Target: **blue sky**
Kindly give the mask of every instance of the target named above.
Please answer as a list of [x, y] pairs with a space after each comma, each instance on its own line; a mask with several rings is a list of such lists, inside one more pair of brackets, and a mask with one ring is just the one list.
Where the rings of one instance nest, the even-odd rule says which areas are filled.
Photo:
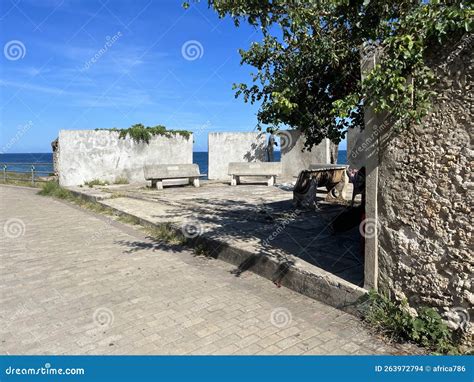
[[147, 125], [163, 124], [171, 129], [185, 129], [195, 132], [194, 151], [207, 151], [207, 133], [215, 131], [251, 131], [255, 128], [257, 105], [245, 104], [242, 99], [234, 99], [233, 82], [249, 82], [252, 68], [240, 65], [239, 48], [247, 48], [252, 42], [261, 39], [258, 30], [243, 24], [237, 29], [230, 19], [219, 19], [213, 10], [207, 8], [207, 1], [192, 4], [188, 10], [182, 8], [180, 0], [2, 0], [0, 11], [1, 42], [2, 46], [0, 86], [1, 127], [0, 146], [7, 152], [50, 152], [50, 143], [61, 129], [125, 128], [137, 122]]

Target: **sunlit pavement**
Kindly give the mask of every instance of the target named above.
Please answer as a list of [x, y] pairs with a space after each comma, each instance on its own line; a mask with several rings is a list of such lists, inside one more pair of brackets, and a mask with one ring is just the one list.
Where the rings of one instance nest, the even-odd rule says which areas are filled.
[[15, 354], [329, 354], [401, 353], [405, 348], [395, 348], [369, 333], [357, 318], [341, 311], [283, 288], [278, 288], [271, 282], [247, 271], [237, 277], [230, 272], [236, 267], [220, 261], [197, 257], [188, 249], [167, 248], [152, 242], [139, 231], [111, 220], [52, 199], [36, 195], [34, 190], [2, 186], [0, 190], [1, 257], [0, 268], [1, 307], [0, 314], [1, 353]]

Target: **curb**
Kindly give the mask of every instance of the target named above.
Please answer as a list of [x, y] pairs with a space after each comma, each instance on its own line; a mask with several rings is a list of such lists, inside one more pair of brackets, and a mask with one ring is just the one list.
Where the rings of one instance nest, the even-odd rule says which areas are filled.
[[[357, 306], [360, 300], [368, 291], [319, 268], [309, 264], [296, 264], [298, 259], [294, 257], [295, 261], [280, 261], [266, 252], [255, 253], [235, 247], [230, 246], [226, 243], [218, 240], [207, 238], [203, 235], [189, 241], [192, 247], [203, 245], [211, 252], [209, 256], [237, 266], [234, 273], [237, 277], [245, 271], [250, 271], [275, 283], [278, 287], [283, 286], [311, 298], [325, 303], [354, 315], [358, 315]], [[101, 201], [109, 199], [83, 193], [68, 189], [72, 194], [87, 201], [99, 204], [113, 211], [119, 216], [129, 217], [137, 220], [142, 227], [149, 228], [159, 228], [162, 224], [158, 224], [110, 206]], [[182, 234], [181, 227], [175, 224], [169, 223], [169, 227], [177, 233]]]

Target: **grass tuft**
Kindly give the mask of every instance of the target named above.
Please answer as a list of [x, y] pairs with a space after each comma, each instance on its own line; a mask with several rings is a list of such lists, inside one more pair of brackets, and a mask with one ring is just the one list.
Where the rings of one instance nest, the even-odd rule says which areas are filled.
[[187, 245], [187, 238], [179, 232], [174, 228], [173, 228], [171, 224], [165, 223], [153, 228], [147, 228], [147, 232], [151, 238], [157, 241], [162, 241], [172, 245]]
[[99, 213], [110, 215], [114, 215], [115, 211], [111, 208], [95, 202], [89, 201], [73, 194], [72, 192], [62, 187], [56, 181], [51, 181], [43, 184], [41, 189], [38, 193], [39, 195], [53, 197], [59, 199], [66, 200], [74, 204], [92, 211]]
[[140, 225], [141, 221], [137, 217], [129, 215], [120, 215], [117, 219], [123, 223], [133, 225]]
[[60, 199], [65, 199], [72, 200], [74, 196], [71, 192], [61, 187], [58, 182], [54, 181], [50, 181], [43, 184], [40, 191], [39, 190], [38, 194], [44, 196], [49, 196], [54, 197]]
[[94, 179], [90, 181], [84, 183], [84, 185], [89, 186], [91, 189], [94, 186], [104, 186], [108, 185], [108, 183], [104, 181], [98, 179]]
[[200, 256], [207, 257], [207, 258], [211, 257], [211, 252], [209, 248], [206, 244], [202, 243], [198, 243], [200, 244], [196, 244], [193, 249], [194, 253], [196, 256]]
[[116, 185], [129, 184], [129, 182], [127, 178], [123, 177], [120, 177], [116, 179], [113, 184]]
[[444, 322], [439, 314], [432, 308], [423, 308], [418, 311], [418, 315], [414, 317], [408, 312], [408, 305], [406, 301], [399, 304], [392, 301], [386, 296], [378, 294], [376, 291], [370, 291], [365, 302], [361, 306], [364, 320], [377, 330], [396, 341], [407, 341], [412, 342], [427, 348], [436, 353], [445, 354], [459, 354], [458, 348], [454, 342], [452, 337], [452, 333]]

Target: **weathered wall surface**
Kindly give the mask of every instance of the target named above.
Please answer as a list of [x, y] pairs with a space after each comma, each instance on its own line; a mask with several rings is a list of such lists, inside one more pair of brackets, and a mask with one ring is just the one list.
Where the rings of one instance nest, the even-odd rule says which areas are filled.
[[[305, 137], [300, 131], [294, 130], [284, 130], [279, 133], [280, 138], [282, 171], [282, 176], [286, 178], [290, 178], [298, 175], [300, 171], [309, 168], [310, 164], [325, 163], [331, 163], [331, 149], [333, 144], [327, 139], [325, 139], [318, 145], [312, 148], [311, 151], [303, 151], [304, 147]], [[336, 152], [336, 160], [337, 158], [337, 150]]]
[[466, 338], [472, 338], [472, 324], [467, 324], [474, 319], [474, 277], [474, 263], [471, 238], [473, 225], [471, 212], [473, 191], [472, 170], [474, 163], [472, 146], [474, 97], [472, 92], [473, 70], [472, 42], [466, 46], [463, 39], [459, 45], [439, 59], [434, 67], [441, 79], [436, 88], [437, 98], [432, 112], [419, 127], [414, 127], [400, 134], [380, 151], [379, 180], [379, 267], [380, 287], [400, 298], [406, 298], [412, 307], [430, 306], [438, 310], [453, 329], [460, 328], [467, 332]]
[[134, 142], [131, 138], [120, 139], [118, 132], [102, 130], [97, 131], [91, 130], [60, 130], [59, 135], [59, 150], [58, 161], [59, 181], [62, 186], [68, 186], [81, 185], [88, 181], [98, 179], [112, 183], [119, 178], [126, 178], [130, 182], [144, 182], [143, 164], [183, 164], [192, 163], [192, 155], [193, 139], [191, 135], [188, 139], [179, 135], [169, 138], [162, 136], [154, 136], [148, 144]]
[[223, 132], [221, 133], [209, 133], [208, 138], [208, 159], [209, 163], [208, 172], [208, 178], [216, 180], [230, 180], [228, 173], [228, 164], [231, 162], [242, 162], [265, 161], [266, 157], [266, 134], [255, 132]]
[[364, 166], [366, 158], [365, 153], [364, 142], [367, 146], [365, 135], [365, 131], [357, 127], [355, 128], [349, 128], [347, 135], [347, 164], [352, 168], [359, 169]]
[[58, 176], [59, 172], [58, 171], [59, 150], [58, 149], [58, 139], [56, 138], [55, 140], [51, 142], [51, 144], [53, 155], [53, 171], [55, 176]]
[[[267, 144], [267, 133], [249, 132], [251, 133], [239, 132], [229, 133], [210, 133], [208, 137], [209, 165], [209, 179], [225, 180], [229, 180], [228, 169], [229, 162], [240, 162], [267, 161], [267, 156], [266, 150]], [[280, 143], [282, 171], [282, 178], [288, 180], [298, 175], [301, 170], [308, 168], [311, 164], [320, 163], [331, 163], [331, 158], [335, 152], [337, 157], [337, 150], [331, 142], [326, 139], [317, 146], [313, 147], [311, 151], [303, 151], [305, 138], [299, 131], [293, 130], [286, 130], [278, 133], [280, 137]]]

